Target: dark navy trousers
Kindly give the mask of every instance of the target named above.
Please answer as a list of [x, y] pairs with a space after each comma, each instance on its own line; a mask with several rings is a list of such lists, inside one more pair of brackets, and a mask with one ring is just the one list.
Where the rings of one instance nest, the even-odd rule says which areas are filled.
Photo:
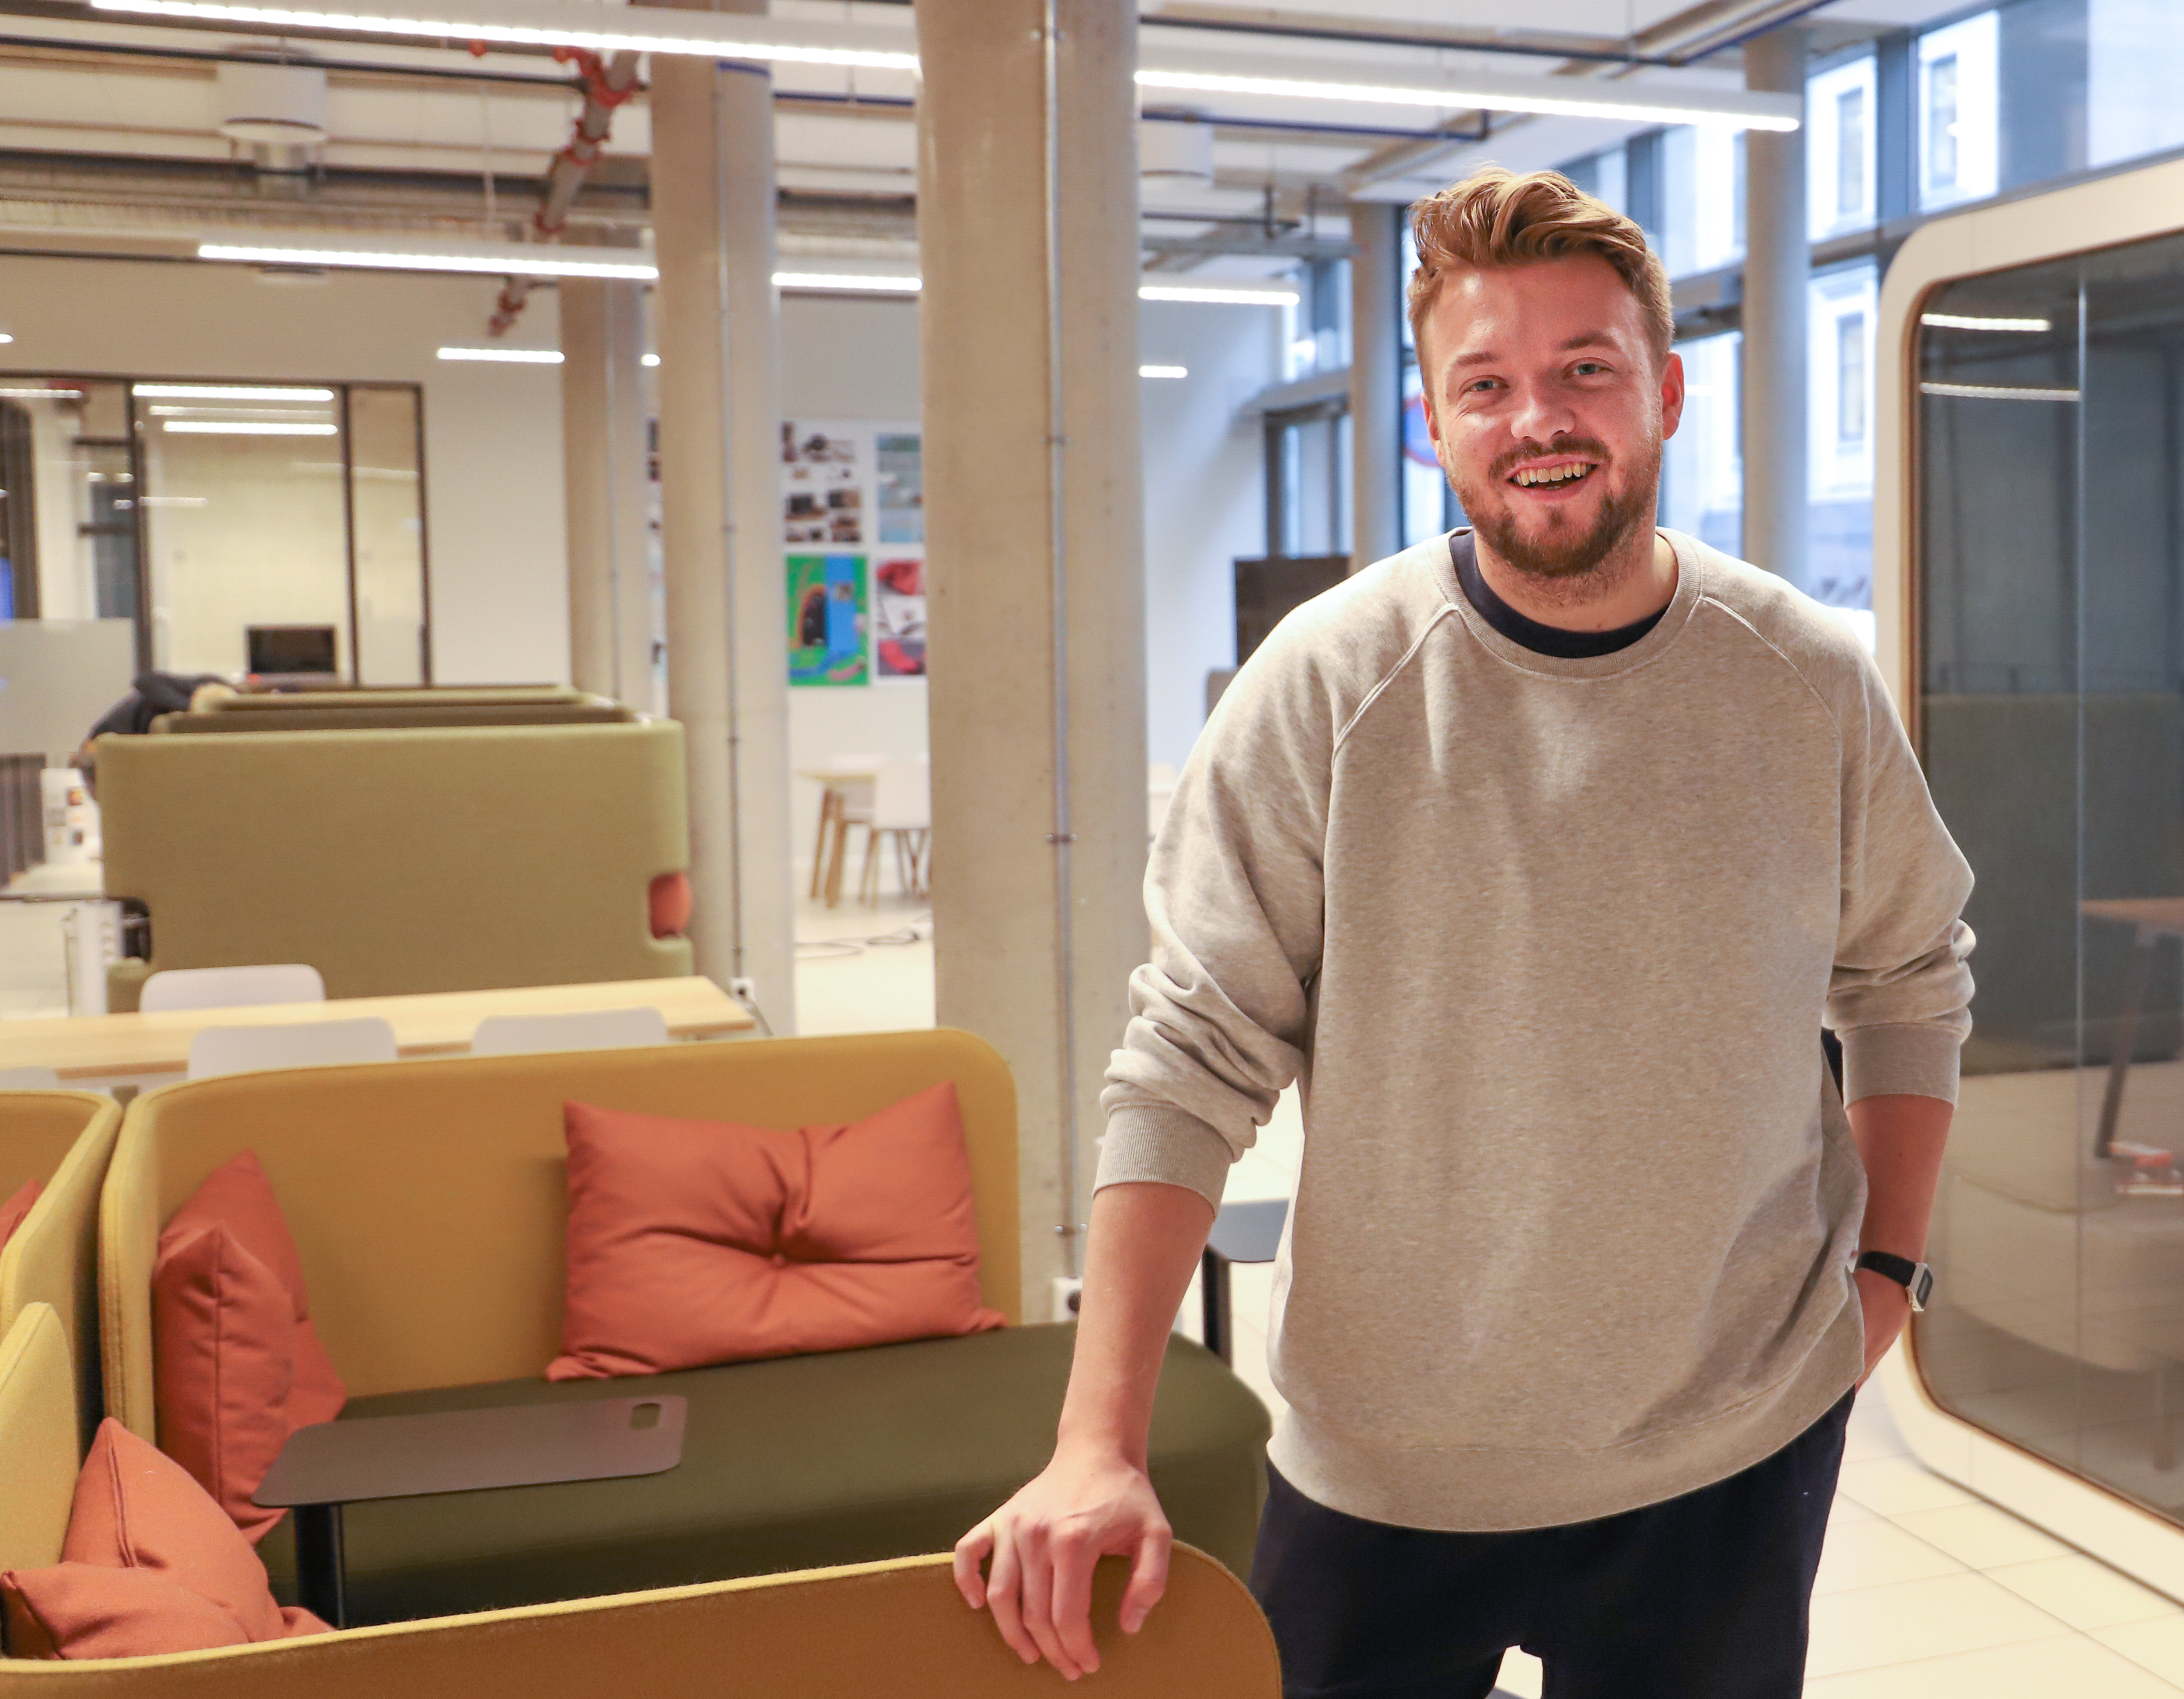
[[1471, 1534], [1414, 1529], [1362, 1520], [1313, 1502], [1273, 1470], [1256, 1553], [1251, 1586], [1271, 1621], [1282, 1657], [1285, 1699], [1485, 1699], [1506, 1650], [1518, 1646], [1545, 1663], [1544, 1699], [1797, 1699], [1802, 1690], [1811, 1593], [1841, 1459], [1852, 1394], [1782, 1450], [1733, 1477], [1672, 1500], [1591, 1522], [1517, 1532]]

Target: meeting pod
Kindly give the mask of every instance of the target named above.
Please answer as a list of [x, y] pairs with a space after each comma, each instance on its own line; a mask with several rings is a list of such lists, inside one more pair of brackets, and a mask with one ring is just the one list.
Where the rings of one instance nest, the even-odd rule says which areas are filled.
[[1976, 933], [1975, 1029], [1932, 1228], [1935, 1297], [1880, 1378], [1916, 1455], [1933, 1469], [2173, 1596], [2184, 1596], [2184, 1479], [2175, 1432], [2184, 1414], [2184, 521], [2177, 476], [2184, 395], [2184, 162], [2170, 162], [1934, 220], [1908, 237], [1889, 270], [1880, 298], [1874, 594], [1880, 662], [1920, 751], [1935, 801], [1978, 878], [1965, 917]]

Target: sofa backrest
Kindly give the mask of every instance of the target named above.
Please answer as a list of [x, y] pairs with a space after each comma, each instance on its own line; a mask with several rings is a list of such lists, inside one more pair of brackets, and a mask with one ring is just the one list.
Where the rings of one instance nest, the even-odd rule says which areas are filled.
[[55, 1312], [64, 1329], [76, 1378], [74, 1405], [78, 1440], [86, 1446], [102, 1414], [97, 1256], [98, 1200], [120, 1125], [120, 1108], [111, 1098], [81, 1091], [0, 1092], [0, 1198], [11, 1194], [26, 1179], [37, 1178], [44, 1188], [36, 1203], [0, 1251], [0, 1334], [4, 1334], [21, 1314], [41, 1303]]
[[955, 1031], [670, 1045], [638, 1050], [477, 1057], [227, 1076], [162, 1088], [130, 1104], [101, 1207], [100, 1275], [109, 1412], [148, 1439], [154, 1434], [149, 1283], [159, 1227], [215, 1166], [254, 1150], [283, 1207], [299, 1251], [315, 1325], [354, 1396], [538, 1375], [560, 1349], [566, 1213], [564, 1103], [572, 1100], [672, 1117], [727, 1119], [783, 1128], [856, 1120], [943, 1079], [955, 1082], [961, 1105], [979, 1223], [983, 1301], [1014, 1321], [1021, 1317], [1015, 1089], [1005, 1062], [981, 1039]]
[[240, 694], [213, 699], [205, 711], [244, 715], [257, 712], [283, 712], [293, 708], [535, 703], [599, 703], [610, 699], [567, 685], [514, 685], [433, 686], [376, 688], [309, 689]]
[[133, 1011], [142, 979], [159, 969], [301, 961], [320, 969], [332, 998], [685, 976], [694, 970], [688, 941], [652, 936], [650, 883], [688, 867], [682, 731], [671, 721], [625, 724], [269, 733], [248, 736], [118, 737], [101, 739], [98, 752], [108, 895], [142, 902], [150, 912], [150, 960], [123, 962], [109, 978], [109, 1007]]
[[633, 723], [641, 716], [616, 703], [603, 701], [563, 703], [542, 702], [388, 705], [351, 702], [337, 705], [270, 710], [248, 714], [177, 712], [159, 716], [150, 726], [153, 734], [253, 734], [270, 732], [415, 728], [467, 726]]
[[33, 1303], [0, 1331], [0, 1457], [7, 1461], [0, 1473], [0, 1570], [47, 1566], [60, 1560], [81, 1452], [75, 1418], [74, 1373], [64, 1326], [50, 1306]]

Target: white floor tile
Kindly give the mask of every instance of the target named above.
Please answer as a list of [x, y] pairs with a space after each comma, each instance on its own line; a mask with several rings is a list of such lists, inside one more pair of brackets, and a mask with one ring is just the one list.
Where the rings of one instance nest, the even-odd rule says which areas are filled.
[[1875, 1512], [1838, 1493], [1832, 1501], [1829, 1518], [1830, 1529], [1837, 1525], [1883, 1519], [1876, 1517]]
[[2066, 1555], [2070, 1548], [2014, 1516], [1984, 1502], [1970, 1501], [1937, 1508], [1912, 1511], [1892, 1517], [1897, 1524], [1970, 1567], [1982, 1570]]
[[2170, 1683], [2184, 1688], [2184, 1613], [2092, 1630], [2091, 1637]]
[[2070, 1632], [2061, 1622], [1978, 1574], [1959, 1573], [1870, 1587], [1814, 1598], [1808, 1672], [1812, 1676], [1830, 1675], [2057, 1636]]
[[2082, 1637], [2073, 1635], [1896, 1664], [1807, 1681], [1804, 1699], [2173, 1699], [2181, 1691], [2115, 1653]]
[[1844, 1458], [1846, 1464], [1873, 1460], [1879, 1457], [1909, 1456], [1909, 1449], [1877, 1388], [1869, 1387], [1855, 1400], [1847, 1430]]
[[1814, 1590], [1815, 1596], [1964, 1571], [1964, 1565], [1885, 1518], [1871, 1518], [1862, 1522], [1830, 1524]]
[[2090, 1557], [2073, 1553], [1986, 1569], [1988, 1577], [2076, 1629], [2088, 1630], [2178, 1615], [2181, 1608], [2176, 1602]]
[[1893, 1518], [1908, 1512], [1975, 1501], [1972, 1494], [1936, 1475], [1909, 1457], [1879, 1457], [1843, 1466], [1837, 1491], [1878, 1514]]
[[1544, 1678], [1543, 1667], [1539, 1660], [1519, 1650], [1512, 1649], [1505, 1657], [1497, 1681], [1497, 1687], [1521, 1699], [1540, 1699]]

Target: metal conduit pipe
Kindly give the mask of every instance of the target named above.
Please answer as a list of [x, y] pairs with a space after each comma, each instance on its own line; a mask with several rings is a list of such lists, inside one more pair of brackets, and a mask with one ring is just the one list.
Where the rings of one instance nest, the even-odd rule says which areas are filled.
[[[568, 213], [582, 183], [598, 159], [610, 131], [614, 111], [636, 92], [640, 56], [633, 52], [620, 52], [606, 63], [588, 50], [556, 47], [555, 60], [577, 65], [585, 96], [584, 105], [574, 124], [571, 139], [553, 159], [543, 200], [532, 224], [541, 240], [554, 242], [566, 227]], [[488, 327], [489, 336], [504, 335], [522, 311], [533, 283], [528, 278], [511, 278], [505, 281]]]

